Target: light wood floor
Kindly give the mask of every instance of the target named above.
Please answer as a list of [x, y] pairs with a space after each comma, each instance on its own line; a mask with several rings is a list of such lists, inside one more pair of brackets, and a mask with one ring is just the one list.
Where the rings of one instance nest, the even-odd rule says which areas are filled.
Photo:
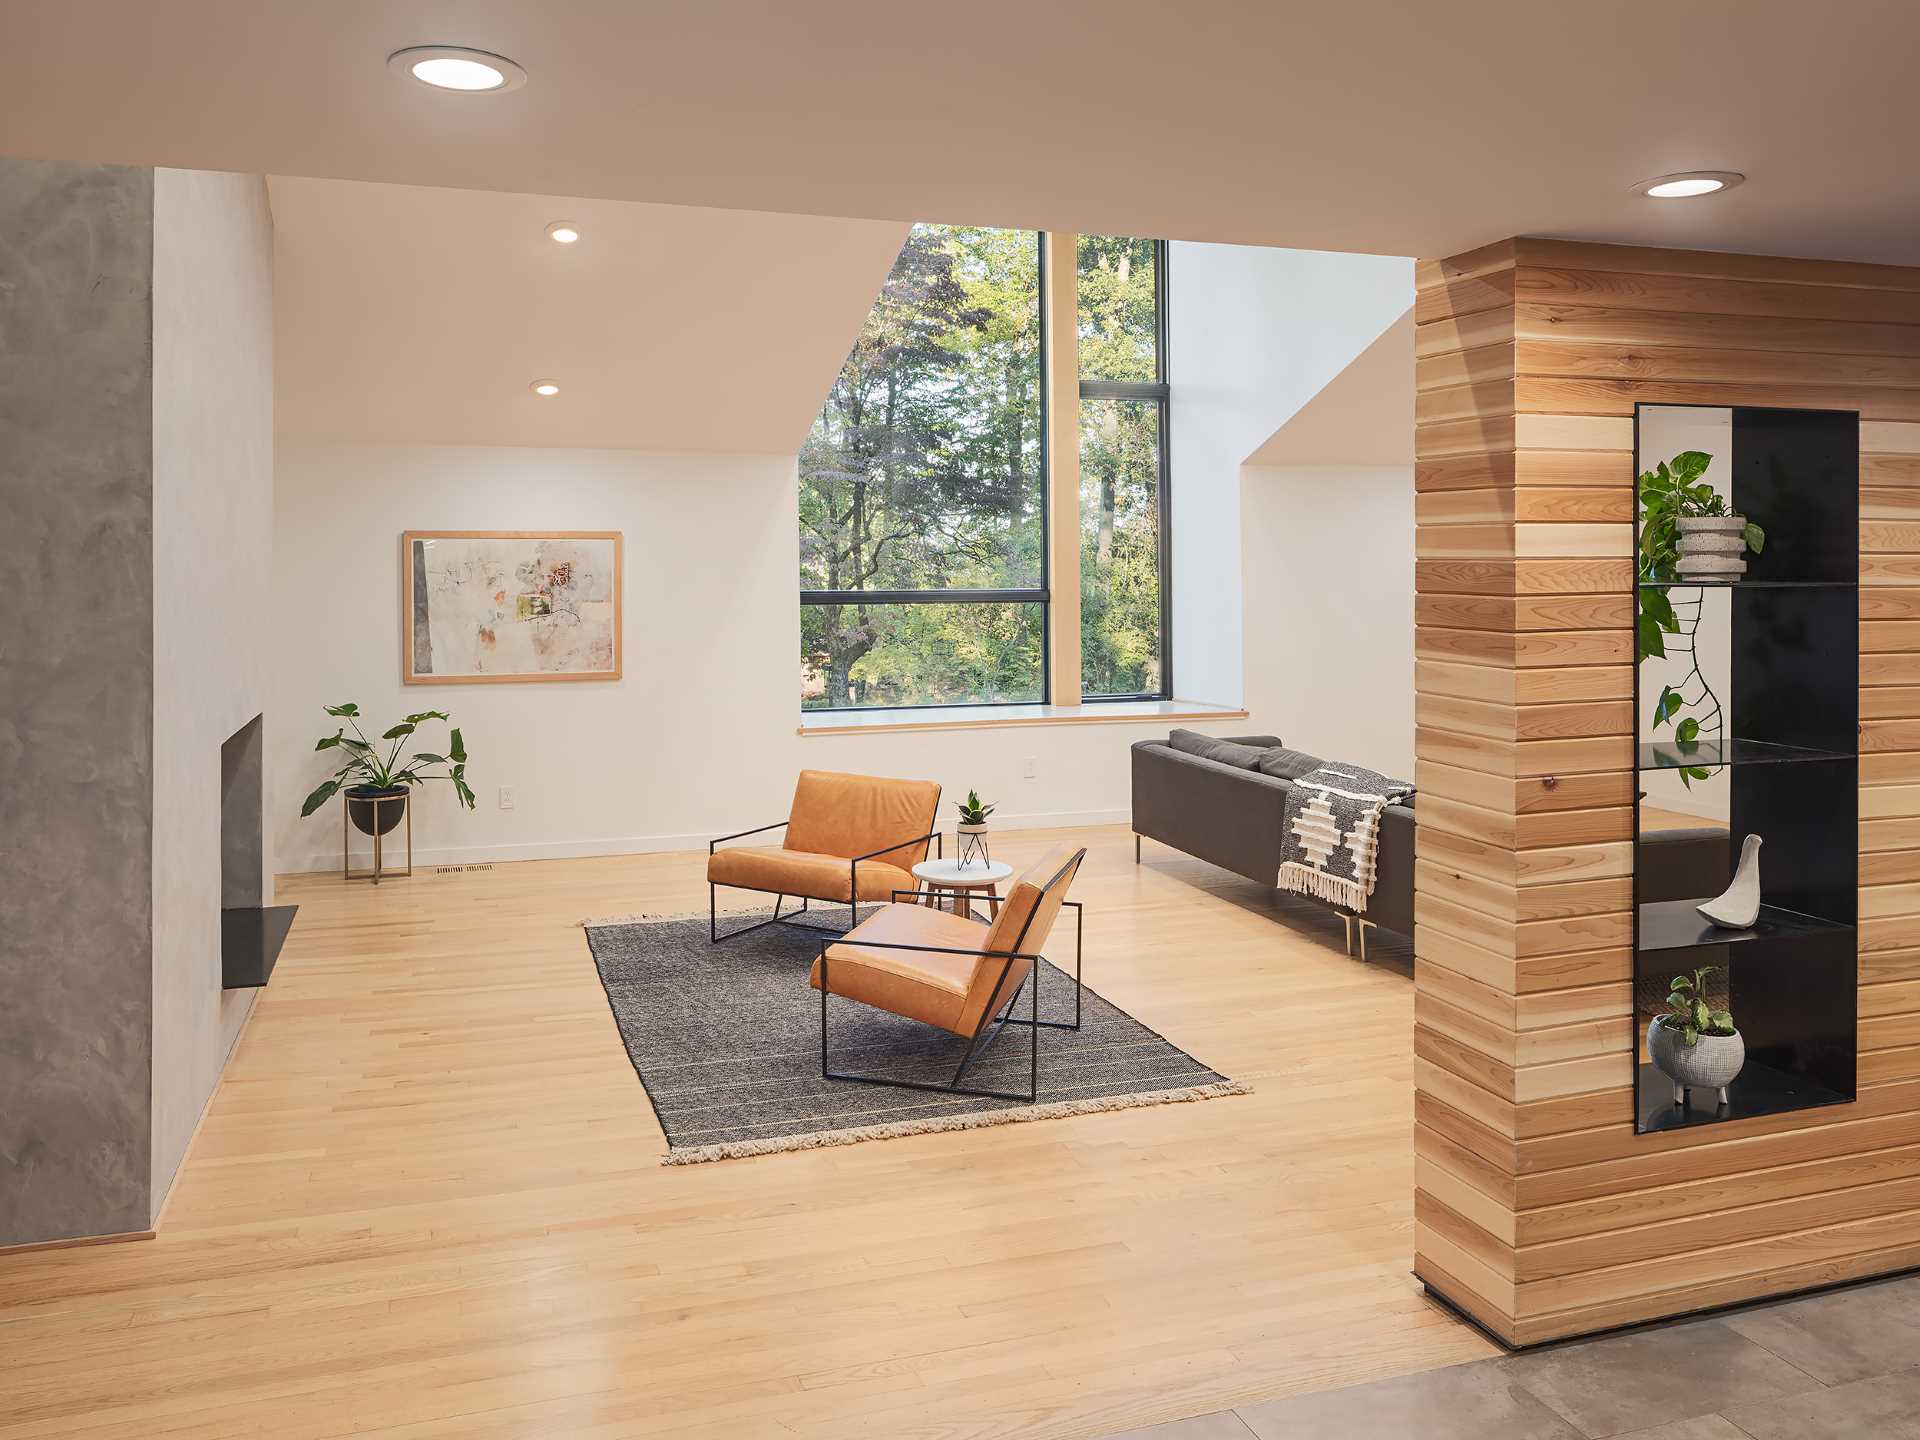
[[[302, 906], [289, 946], [216, 1095], [153, 1241], [0, 1257], [0, 1436], [547, 1437], [1081, 1437], [1242, 1402], [1486, 1356], [1494, 1347], [1425, 1299], [1411, 1276], [1411, 986], [1404, 947], [1368, 967], [1343, 955], [1338, 921], [1304, 903], [1279, 920], [1264, 890], [1151, 844], [1139, 869], [1124, 829], [1072, 831], [1093, 848], [1075, 893], [1088, 903], [1088, 982], [1204, 1061], [1257, 1087], [1252, 1096], [683, 1167], [660, 1167], [661, 1135], [615, 1031], [577, 921], [585, 915], [703, 908], [702, 856], [680, 855], [514, 864], [367, 886], [316, 875], [282, 879], [279, 898]], [[995, 855], [1018, 863], [1058, 833], [996, 836]]]

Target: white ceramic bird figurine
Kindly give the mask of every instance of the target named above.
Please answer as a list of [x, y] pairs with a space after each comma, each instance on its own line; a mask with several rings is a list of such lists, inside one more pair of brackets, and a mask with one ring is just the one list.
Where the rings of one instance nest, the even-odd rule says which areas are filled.
[[1698, 912], [1718, 926], [1733, 929], [1747, 929], [1756, 922], [1761, 904], [1758, 855], [1763, 839], [1757, 834], [1748, 834], [1745, 838], [1736, 870], [1730, 885], [1719, 897], [1696, 906]]

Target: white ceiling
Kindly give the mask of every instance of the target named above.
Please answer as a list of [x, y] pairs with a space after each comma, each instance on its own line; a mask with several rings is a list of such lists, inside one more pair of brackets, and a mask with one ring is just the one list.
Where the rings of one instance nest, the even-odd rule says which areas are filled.
[[[942, 0], [165, 0], [0, 0], [0, 152], [860, 217], [943, 220], [1435, 256], [1517, 233], [1919, 263], [1920, 5], [1908, 0], [1586, 0], [1467, 0], [1443, 7], [1412, 0]], [[433, 93], [387, 71], [388, 52], [417, 43], [461, 43], [510, 54], [530, 72], [525, 89], [491, 98]], [[1709, 201], [1661, 205], [1628, 194], [1632, 182], [1689, 167], [1745, 170], [1749, 184]]]
[[[796, 453], [906, 234], [902, 224], [281, 177], [269, 179], [276, 234], [276, 431], [283, 437], [332, 440]], [[557, 219], [578, 224], [582, 240], [562, 247], [544, 234]], [[544, 377], [562, 386], [557, 398], [535, 397], [529, 384]]]

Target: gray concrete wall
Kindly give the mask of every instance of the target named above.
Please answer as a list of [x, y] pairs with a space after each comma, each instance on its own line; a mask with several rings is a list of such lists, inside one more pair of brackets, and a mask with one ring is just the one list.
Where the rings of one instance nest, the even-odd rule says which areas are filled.
[[150, 1128], [153, 611], [151, 312], [153, 172], [141, 169], [0, 159], [0, 571], [6, 578], [0, 638], [0, 1245], [146, 1229], [150, 1219]]
[[[154, 1026], [151, 1185], [158, 1213], [257, 991], [222, 991], [219, 928], [222, 899], [222, 744], [266, 709], [272, 534], [273, 237], [265, 182], [258, 176], [162, 169], [155, 173], [153, 483], [154, 645], [154, 800], [152, 996]], [[271, 857], [262, 848], [255, 894], [271, 895]]]

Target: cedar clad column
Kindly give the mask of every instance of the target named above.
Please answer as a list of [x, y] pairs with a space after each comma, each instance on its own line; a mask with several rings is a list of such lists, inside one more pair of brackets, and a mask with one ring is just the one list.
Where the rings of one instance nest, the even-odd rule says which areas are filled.
[[[1416, 1273], [1509, 1342], [1524, 1344], [1920, 1264], [1920, 270], [1519, 239], [1420, 267], [1417, 307], [1417, 660]], [[1862, 413], [1860, 1094], [1854, 1105], [1636, 1136], [1631, 939], [1633, 405], [1642, 402], [1855, 409]]]

